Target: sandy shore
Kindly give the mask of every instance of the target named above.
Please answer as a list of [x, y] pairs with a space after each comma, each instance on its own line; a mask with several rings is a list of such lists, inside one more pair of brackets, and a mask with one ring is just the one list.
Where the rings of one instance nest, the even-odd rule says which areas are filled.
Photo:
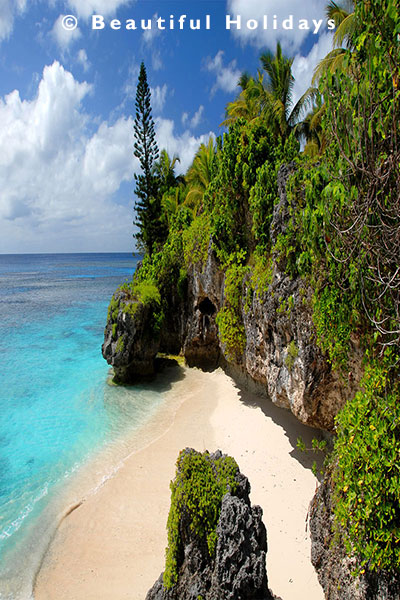
[[300, 435], [309, 446], [316, 432], [301, 425], [292, 415], [249, 393], [240, 391], [221, 370], [207, 375], [195, 369], [185, 369], [183, 379], [174, 383], [165, 404], [142, 433], [142, 446], [129, 457], [115, 475], [62, 520], [37, 577], [34, 594], [36, 600], [142, 600], [163, 569], [166, 540], [166, 524], [170, 500], [169, 482], [174, 476], [176, 459], [180, 450], [186, 447], [212, 451], [218, 448], [234, 457], [243, 473], [249, 478], [252, 487], [251, 500], [263, 508], [268, 541], [267, 569], [270, 589], [284, 600], [323, 600], [324, 596], [310, 561], [310, 542], [306, 527], [306, 515], [317, 481], [309, 468], [314, 458], [296, 450], [296, 440]]

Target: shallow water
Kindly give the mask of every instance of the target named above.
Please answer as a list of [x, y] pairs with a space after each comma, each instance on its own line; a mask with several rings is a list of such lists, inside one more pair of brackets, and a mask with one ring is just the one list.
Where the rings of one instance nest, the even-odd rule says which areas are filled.
[[[137, 260], [128, 254], [77, 254], [73, 255], [0, 255], [0, 593], [0, 598], [13, 600], [29, 598], [32, 577], [51, 536], [61, 507], [59, 501], [73, 477], [87, 461], [105, 448], [114, 456], [115, 451], [122, 457], [130, 448], [124, 445], [124, 436], [145, 422], [163, 401], [164, 385], [128, 388], [111, 387], [107, 384], [108, 366], [101, 356], [101, 345], [109, 300], [118, 284], [132, 277]], [[98, 472], [99, 481], [108, 475], [112, 460]]]

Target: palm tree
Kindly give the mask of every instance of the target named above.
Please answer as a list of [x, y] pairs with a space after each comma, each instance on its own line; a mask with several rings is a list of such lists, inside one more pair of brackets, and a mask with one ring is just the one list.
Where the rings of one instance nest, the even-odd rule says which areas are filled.
[[202, 143], [199, 148], [190, 167], [187, 172], [185, 178], [187, 185], [187, 193], [185, 203], [187, 205], [197, 212], [201, 205], [204, 194], [212, 178], [212, 167], [215, 155], [214, 139], [210, 137], [207, 144]]
[[162, 213], [168, 224], [168, 228], [170, 228], [172, 224], [174, 216], [176, 215], [181, 206], [185, 204], [186, 193], [186, 189], [185, 184], [181, 183], [174, 187], [169, 188], [163, 195], [162, 200]]
[[160, 153], [159, 159], [154, 163], [153, 172], [160, 182], [160, 190], [162, 194], [170, 188], [178, 185], [183, 182], [184, 179], [182, 175], [175, 176], [175, 170], [176, 164], [181, 161], [177, 155], [175, 155], [171, 158], [168, 153], [164, 148]]
[[228, 117], [221, 125], [229, 125], [239, 117], [243, 117], [250, 121], [260, 118], [269, 122], [276, 134], [284, 138], [290, 134], [310, 99], [308, 90], [293, 107], [293, 94], [294, 78], [292, 72], [293, 58], [288, 58], [283, 55], [281, 46], [278, 42], [275, 55], [269, 52], [260, 55], [263, 71], [259, 70], [256, 79], [244, 73], [238, 83], [242, 89], [237, 99], [228, 105], [226, 111]]
[[184, 177], [181, 175], [175, 176], [175, 167], [180, 160], [177, 155], [170, 157], [167, 150], [163, 149], [160, 153], [159, 159], [154, 163], [153, 170], [153, 174], [158, 183], [158, 196], [161, 206], [160, 222], [165, 232], [165, 238], [172, 223], [172, 217], [177, 212], [177, 208], [181, 201], [181, 193], [180, 188], [184, 186]]
[[334, 47], [325, 58], [320, 61], [314, 72], [313, 81], [314, 86], [324, 74], [328, 72], [334, 73], [342, 69], [343, 65], [343, 61], [347, 50], [354, 50], [354, 39], [356, 24], [356, 20], [354, 10], [354, 2], [350, 0], [344, 1], [342, 6], [332, 0], [330, 0], [326, 8], [326, 14], [328, 19], [332, 19], [335, 23], [336, 29], [333, 42]]
[[317, 66], [314, 73], [311, 86], [304, 95], [304, 107], [311, 104], [311, 109], [303, 119], [295, 126], [296, 135], [306, 141], [304, 153], [311, 157], [315, 157], [323, 152], [327, 145], [326, 134], [321, 126], [322, 118], [325, 112], [325, 104], [323, 98], [317, 88], [315, 87], [322, 75], [328, 72], [334, 73], [343, 68], [343, 60], [347, 49], [353, 50], [354, 46], [353, 42], [356, 22], [354, 12], [351, 12], [353, 8], [353, 2], [349, 0], [341, 5], [331, 0], [326, 7], [326, 14], [328, 19], [334, 19], [336, 30], [334, 38], [334, 48]]
[[287, 58], [283, 55], [280, 43], [278, 42], [275, 56], [270, 52], [262, 54], [260, 58], [263, 68], [268, 76], [268, 82], [266, 88], [268, 93], [269, 101], [267, 108], [270, 116], [276, 123], [279, 132], [286, 138], [288, 131], [294, 124], [295, 115], [291, 109], [294, 80], [292, 70], [293, 58]]
[[322, 119], [325, 112], [325, 106], [322, 95], [320, 93], [316, 88], [309, 88], [308, 92], [310, 97], [311, 109], [302, 120], [295, 127], [296, 138], [305, 140], [304, 154], [312, 158], [313, 158], [321, 154], [325, 150], [327, 143], [326, 135], [322, 127]]
[[326, 8], [326, 14], [328, 19], [333, 19], [335, 23], [336, 29], [334, 40], [334, 46], [338, 48], [344, 46], [351, 50], [354, 46], [353, 42], [356, 22], [354, 10], [354, 2], [351, 0], [347, 0], [347, 2], [343, 2], [344, 6], [341, 6], [332, 0], [330, 0]]
[[259, 69], [257, 73], [257, 78], [254, 78], [246, 73], [242, 74], [239, 80], [238, 85], [241, 89], [239, 96], [232, 102], [227, 105], [226, 110], [226, 114], [227, 118], [221, 123], [221, 126], [229, 126], [239, 118], [243, 118], [250, 123], [261, 116], [265, 107], [267, 100], [267, 92], [264, 83], [264, 75]]

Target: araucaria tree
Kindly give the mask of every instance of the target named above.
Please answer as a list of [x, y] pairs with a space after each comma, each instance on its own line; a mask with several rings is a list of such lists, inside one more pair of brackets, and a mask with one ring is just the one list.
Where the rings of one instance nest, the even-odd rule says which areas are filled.
[[161, 222], [161, 199], [159, 181], [154, 169], [154, 165], [158, 158], [159, 152], [156, 140], [154, 124], [151, 112], [151, 95], [144, 63], [142, 61], [139, 75], [135, 102], [136, 112], [134, 128], [135, 137], [134, 154], [140, 163], [142, 173], [135, 176], [136, 187], [135, 192], [138, 199], [135, 205], [137, 219], [135, 223], [140, 229], [135, 236], [138, 242], [138, 246], [150, 254], [161, 245], [163, 238], [163, 226]]

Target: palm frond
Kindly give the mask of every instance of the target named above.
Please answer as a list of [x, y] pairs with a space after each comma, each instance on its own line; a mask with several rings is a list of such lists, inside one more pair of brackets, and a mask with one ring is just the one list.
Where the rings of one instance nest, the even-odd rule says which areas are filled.
[[315, 86], [317, 85], [320, 78], [328, 72], [335, 72], [339, 65], [343, 60], [346, 52], [344, 48], [336, 48], [329, 52], [326, 57], [321, 60], [315, 68], [314, 73], [312, 80], [312, 85]]
[[320, 98], [320, 92], [316, 87], [310, 86], [297, 102], [291, 111], [288, 119], [289, 125], [293, 127], [298, 122], [301, 117], [306, 111], [311, 109]]
[[353, 46], [353, 42], [352, 42], [354, 35], [356, 19], [355, 17], [355, 13], [350, 13], [345, 17], [337, 28], [334, 35], [334, 47], [338, 48], [343, 47], [350, 48]]
[[332, 0], [330, 0], [326, 8], [326, 13], [327, 19], [333, 19], [337, 28], [342, 22], [349, 14], [353, 9], [353, 2], [340, 3], [346, 5], [344, 6], [340, 5]]

